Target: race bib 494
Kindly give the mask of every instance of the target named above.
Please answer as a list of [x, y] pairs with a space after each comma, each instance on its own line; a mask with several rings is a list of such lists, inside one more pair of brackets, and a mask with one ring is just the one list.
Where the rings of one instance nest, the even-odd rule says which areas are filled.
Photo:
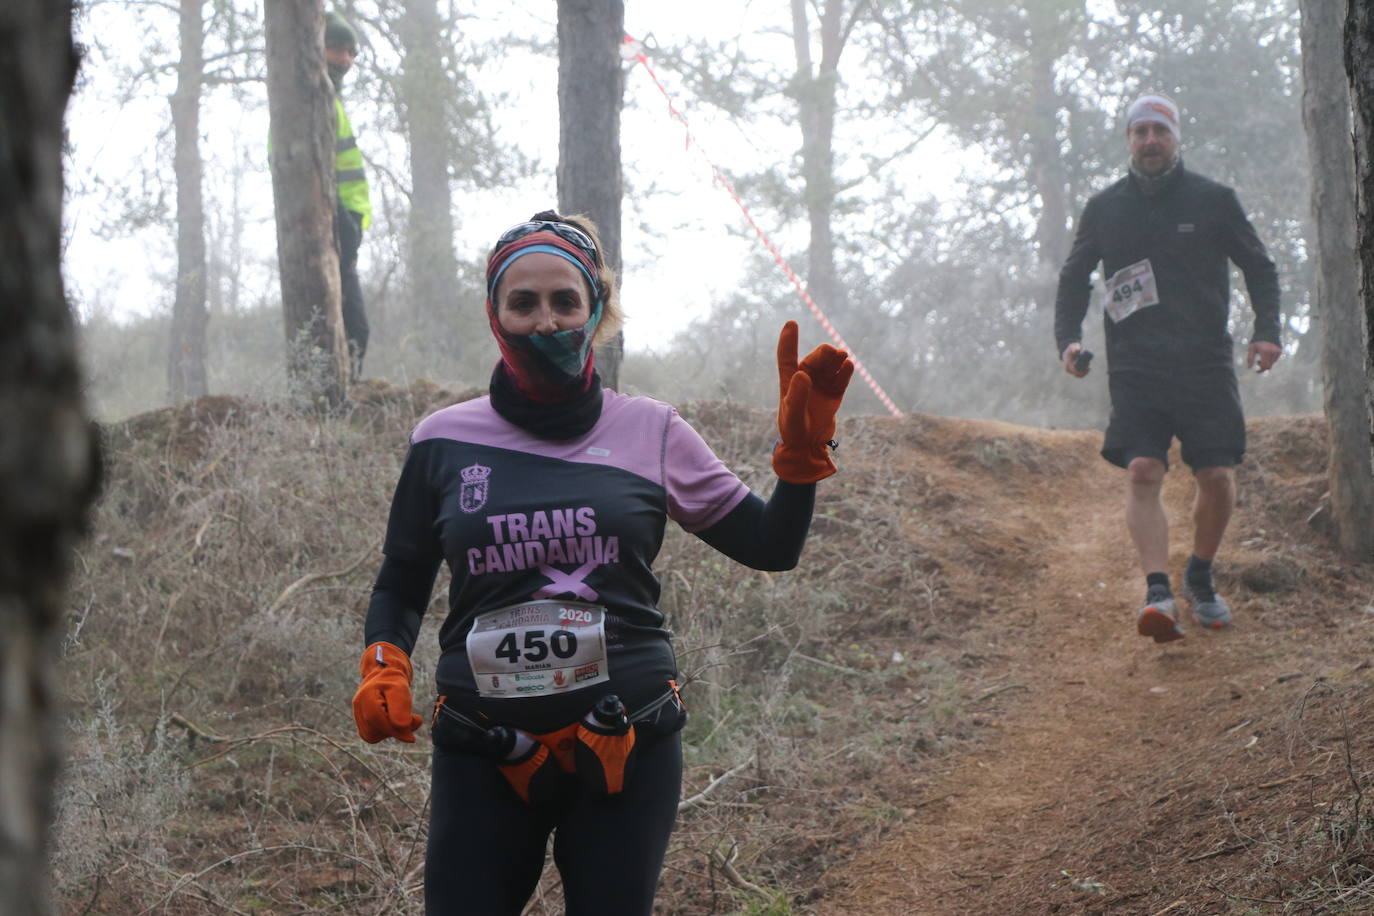
[[1145, 259], [1122, 268], [1108, 278], [1104, 295], [1104, 309], [1112, 320], [1119, 323], [1139, 310], [1159, 304], [1156, 280], [1149, 260]]

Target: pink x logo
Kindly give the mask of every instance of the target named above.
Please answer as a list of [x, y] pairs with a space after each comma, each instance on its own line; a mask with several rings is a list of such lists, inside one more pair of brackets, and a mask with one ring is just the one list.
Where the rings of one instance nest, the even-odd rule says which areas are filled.
[[585, 577], [598, 565], [594, 560], [585, 563], [572, 573], [564, 573], [547, 565], [541, 565], [538, 570], [550, 579], [550, 583], [542, 587], [534, 593], [533, 598], [552, 598], [562, 594], [570, 594], [586, 600], [595, 600], [599, 594], [585, 583]]

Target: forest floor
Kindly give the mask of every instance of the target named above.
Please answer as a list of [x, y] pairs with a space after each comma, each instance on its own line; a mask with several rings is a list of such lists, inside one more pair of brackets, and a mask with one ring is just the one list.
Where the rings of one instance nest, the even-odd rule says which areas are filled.
[[[1374, 577], [1340, 564], [1325, 537], [1306, 523], [1325, 491], [1325, 429], [1318, 417], [1252, 420], [1250, 455], [1238, 475], [1240, 503], [1217, 563], [1218, 588], [1234, 606], [1235, 626], [1221, 631], [1194, 626], [1181, 599], [1187, 638], [1161, 645], [1135, 634], [1133, 613], [1144, 592], [1123, 521], [1124, 474], [1096, 457], [1099, 433], [1045, 431], [958, 420], [926, 420], [909, 460], [971, 498], [960, 507], [986, 522], [987, 548], [946, 574], [986, 593], [994, 612], [980, 616], [965, 633], [963, 650], [992, 660], [996, 683], [986, 689], [981, 737], [935, 767], [901, 825], [827, 875], [815, 912], [898, 914], [1374, 912], [1371, 772], [1374, 756]], [[1175, 588], [1191, 548], [1192, 478], [1174, 452], [1165, 490]], [[996, 431], [1009, 456], [1000, 479], [988, 479], [959, 443]], [[998, 557], [1017, 557], [1010, 569]]]
[[[1124, 475], [1096, 456], [1101, 434], [915, 415], [844, 419], [839, 474], [821, 484], [809, 543], [797, 572], [772, 577], [727, 564], [695, 538], [671, 530], [657, 564], [692, 708], [683, 809], [669, 852], [657, 911], [666, 915], [1165, 913], [1374, 913], [1374, 569], [1342, 563], [1327, 532], [1307, 521], [1326, 491], [1326, 426], [1319, 416], [1253, 419], [1249, 455], [1238, 473], [1239, 505], [1217, 565], [1217, 583], [1235, 611], [1235, 625], [1159, 646], [1133, 630], [1143, 584], [1123, 522]], [[351, 415], [334, 421], [222, 397], [144, 415], [105, 430], [110, 482], [74, 578], [64, 671], [72, 710], [55, 848], [55, 888], [61, 913], [420, 913], [428, 761], [425, 744], [362, 746], [348, 714], [360, 628], [405, 433], [419, 416], [458, 397], [421, 383], [404, 390], [368, 382]], [[765, 411], [707, 401], [682, 410], [729, 465], [766, 493], [773, 418]], [[1175, 456], [1165, 485], [1175, 586], [1189, 551], [1193, 479]], [[557, 872], [550, 867], [527, 914], [562, 914]], [[417, 705], [424, 706], [435, 653], [432, 634], [416, 648]]]

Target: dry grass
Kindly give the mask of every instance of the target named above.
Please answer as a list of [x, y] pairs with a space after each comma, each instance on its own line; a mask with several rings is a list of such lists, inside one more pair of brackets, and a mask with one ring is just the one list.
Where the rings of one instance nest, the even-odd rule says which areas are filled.
[[[428, 744], [367, 746], [356, 738], [349, 710], [364, 612], [407, 431], [420, 416], [459, 397], [422, 384], [399, 390], [378, 382], [356, 393], [353, 412], [335, 418], [296, 414], [278, 405], [219, 398], [141, 416], [106, 430], [110, 467], [94, 539], [82, 550], [71, 594], [64, 669], [70, 699], [69, 750], [54, 855], [62, 913], [420, 913], [428, 780]], [[841, 475], [824, 484], [801, 570], [776, 576], [740, 568], [672, 525], [656, 567], [687, 686], [685, 801], [666, 864], [658, 909], [679, 915], [825, 911], [826, 871], [923, 815], [950, 750], [978, 745], [997, 708], [1016, 702], [988, 643], [964, 638], [989, 621], [1003, 631], [1016, 579], [1035, 567], [1042, 524], [1017, 499], [1018, 481], [1051, 478], [1087, 459], [1045, 434], [914, 418], [854, 418], [841, 425]], [[1176, 761], [1177, 800], [1142, 822], [1135, 843], [1164, 845], [1190, 834], [1205, 848], [1245, 844], [1246, 870], [1226, 873], [1235, 911], [1306, 912], [1363, 912], [1370, 908], [1374, 691], [1366, 670], [1342, 679], [1285, 683], [1263, 702], [1274, 729], [1290, 736], [1291, 769], [1232, 790], [1201, 800], [1185, 791], [1215, 771], [1208, 755]], [[1263, 621], [1265, 588], [1318, 587], [1336, 597], [1303, 613], [1318, 628], [1334, 601], [1370, 600], [1367, 577], [1346, 575], [1309, 541], [1283, 533], [1310, 485], [1306, 447], [1275, 425], [1272, 457], [1241, 482], [1268, 495], [1265, 511], [1246, 514], [1246, 547], [1225, 585], [1248, 589]], [[773, 419], [763, 411], [711, 401], [682, 409], [732, 469], [758, 490], [769, 485]], [[430, 621], [416, 651], [417, 705], [432, 694], [435, 621]], [[548, 869], [528, 913], [561, 914], [556, 872]], [[1072, 874], [1055, 893], [1068, 900], [1102, 899], [1087, 875]], [[1312, 804], [1263, 818], [1254, 813], [1303, 789]], [[442, 578], [430, 609], [437, 619], [447, 602]]]
[[[455, 398], [423, 385], [403, 392], [380, 385], [359, 392], [353, 413], [329, 419], [223, 397], [144, 415], [106, 430], [110, 467], [95, 538], [82, 552], [72, 597], [64, 668], [70, 696], [70, 754], [57, 830], [56, 886], [66, 912], [420, 912], [427, 777], [427, 747], [367, 746], [355, 738], [348, 708], [363, 614], [407, 428], [434, 405]], [[937, 749], [962, 712], [957, 672], [937, 657], [917, 658], [874, 647], [884, 634], [911, 635], [941, 604], [938, 573], [912, 556], [901, 532], [901, 512], [871, 476], [857, 475], [844, 486], [826, 489], [801, 573], [772, 575], [740, 568], [674, 528], [657, 564], [688, 687], [686, 802], [668, 859], [660, 908], [673, 913], [785, 912], [832, 860], [899, 818], [912, 786], [885, 782], [883, 772]], [[685, 410], [730, 465], [756, 487], [770, 481], [771, 418], [761, 412], [714, 403]], [[435, 651], [430, 623], [416, 652], [417, 697], [428, 696]], [[561, 913], [551, 870], [531, 912]], [[905, 698], [901, 716], [868, 701], [875, 690]], [[858, 555], [851, 547], [860, 526], [875, 549]], [[437, 617], [446, 600], [442, 581], [431, 606]]]
[[269, 405], [220, 398], [146, 415], [106, 431], [109, 470], [96, 532], [78, 564], [65, 660], [71, 714], [71, 758], [62, 793], [56, 853], [57, 891], [71, 912], [380, 911], [388, 900], [413, 900], [426, 780], [424, 753], [367, 747], [353, 738], [348, 711], [361, 618], [378, 556], [379, 528], [404, 448], [404, 431], [424, 407], [399, 398], [337, 418], [301, 417]]

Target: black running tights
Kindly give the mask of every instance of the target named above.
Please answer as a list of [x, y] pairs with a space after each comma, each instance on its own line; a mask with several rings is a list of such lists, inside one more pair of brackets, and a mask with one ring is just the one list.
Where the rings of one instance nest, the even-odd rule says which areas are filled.
[[560, 873], [568, 916], [633, 916], [651, 913], [658, 879], [680, 798], [682, 759], [680, 733], [655, 738], [638, 749], [639, 760], [623, 794], [597, 797], [575, 786], [562, 799], [534, 808], [521, 801], [489, 758], [434, 748], [430, 822], [425, 875], [426, 913], [430, 916], [518, 916], [535, 889], [543, 868], [548, 835], [554, 833], [553, 856]]

